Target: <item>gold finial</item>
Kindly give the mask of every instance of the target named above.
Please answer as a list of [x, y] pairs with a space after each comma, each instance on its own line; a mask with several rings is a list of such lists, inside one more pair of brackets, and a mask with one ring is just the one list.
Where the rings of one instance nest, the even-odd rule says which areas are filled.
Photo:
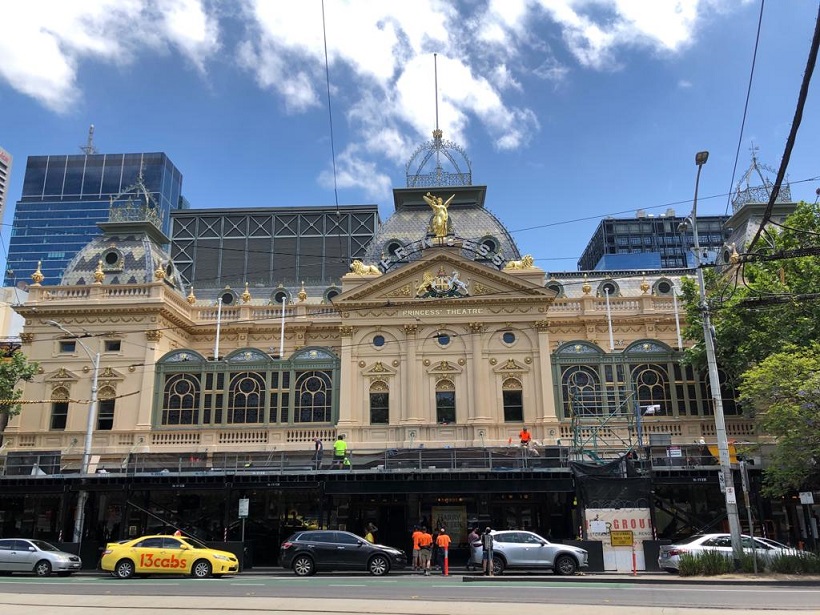
[[245, 285], [245, 289], [241, 296], [243, 303], [249, 303], [252, 297], [248, 289], [249, 284], [246, 281]]
[[301, 286], [301, 288], [297, 295], [300, 302], [304, 302], [307, 298], [307, 295], [304, 284], [304, 281], [302, 281]]
[[640, 288], [642, 292], [642, 294], [647, 294], [648, 290], [649, 290], [650, 286], [646, 279], [645, 274], [640, 285]]
[[33, 282], [33, 286], [40, 286], [43, 280], [44, 280], [44, 276], [41, 271], [41, 261], [38, 261], [36, 270], [31, 276]]
[[193, 305], [197, 300], [194, 293], [194, 288], [195, 287], [191, 286], [190, 291], [187, 297], [187, 300], [190, 305]]
[[103, 262], [102, 260], [99, 260], [96, 269], [94, 273], [95, 284], [99, 285], [103, 282], [105, 275], [102, 268]]
[[156, 280], [163, 280], [165, 277], [165, 271], [162, 265], [162, 261], [160, 261], [158, 265], [156, 270], [154, 271], [154, 275]]
[[441, 129], [437, 128], [433, 130], [433, 136], [434, 140], [441, 140], [443, 136], [443, 132]]
[[584, 273], [584, 283], [582, 287], [582, 288], [584, 295], [588, 295], [591, 291], [591, 286], [588, 281], [588, 275]]

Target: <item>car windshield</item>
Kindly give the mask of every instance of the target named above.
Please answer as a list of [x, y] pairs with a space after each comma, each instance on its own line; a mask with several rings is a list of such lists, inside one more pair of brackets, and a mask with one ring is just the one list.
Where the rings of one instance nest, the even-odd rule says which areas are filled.
[[196, 549], [208, 549], [211, 548], [197, 540], [190, 537], [185, 537], [184, 542], [188, 543], [192, 547]]
[[683, 545], [692, 543], [697, 541], [701, 539], [705, 535], [700, 534], [679, 540], [674, 542], [674, 544], [679, 545]]
[[36, 546], [39, 549], [43, 551], [60, 551], [56, 547], [44, 541], [38, 540], [31, 540], [30, 542]]

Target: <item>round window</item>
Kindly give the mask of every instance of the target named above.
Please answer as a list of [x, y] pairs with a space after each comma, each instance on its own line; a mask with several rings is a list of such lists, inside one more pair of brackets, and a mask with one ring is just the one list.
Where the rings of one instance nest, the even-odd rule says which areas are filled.
[[165, 272], [167, 277], [171, 277], [172, 276], [174, 272], [174, 268], [173, 264], [170, 262], [166, 265]]
[[495, 253], [497, 249], [497, 246], [496, 242], [491, 239], [485, 239], [482, 243], [483, 247], [484, 245], [488, 251], [492, 253]]
[[562, 291], [562, 287], [559, 283], [555, 282], [551, 282], [546, 285], [546, 288], [556, 293], [556, 295], [560, 295]]
[[233, 304], [234, 300], [234, 297], [232, 293], [226, 293], [228, 292], [221, 294], [221, 300], [223, 305], [229, 305]]
[[119, 256], [117, 252], [113, 251], [108, 251], [104, 256], [104, 260], [106, 265], [111, 266], [116, 265], [119, 260]]
[[602, 294], [612, 296], [616, 296], [616, 287], [610, 283], [605, 283], [601, 288]]
[[446, 334], [442, 333], [440, 333], [435, 336], [437, 339], [439, 345], [443, 346], [447, 346], [450, 342], [450, 336]]
[[280, 291], [274, 294], [274, 302], [278, 305], [282, 304], [283, 302], [287, 302], [288, 297], [286, 292]]
[[659, 294], [670, 294], [672, 289], [671, 283], [665, 280], [661, 280], [657, 286], [657, 290]]
[[329, 290], [326, 295], [326, 297], [327, 301], [331, 301], [340, 294], [337, 290]]
[[502, 339], [505, 344], [512, 344], [515, 342], [516, 338], [515, 334], [511, 332], [504, 332], [502, 336]]
[[381, 347], [384, 346], [385, 342], [385, 338], [381, 335], [375, 335], [373, 339], [373, 345], [377, 347]]

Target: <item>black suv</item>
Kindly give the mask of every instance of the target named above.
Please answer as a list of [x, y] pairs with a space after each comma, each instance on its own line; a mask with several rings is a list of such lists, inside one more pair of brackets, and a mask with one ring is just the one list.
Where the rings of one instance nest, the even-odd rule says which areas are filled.
[[406, 555], [403, 551], [387, 546], [369, 543], [362, 538], [350, 532], [333, 530], [309, 530], [295, 533], [282, 543], [280, 553], [280, 564], [285, 568], [292, 568], [296, 576], [309, 576], [320, 570], [354, 570], [369, 571], [372, 575], [379, 576], [387, 574], [390, 570], [404, 568], [407, 562]]

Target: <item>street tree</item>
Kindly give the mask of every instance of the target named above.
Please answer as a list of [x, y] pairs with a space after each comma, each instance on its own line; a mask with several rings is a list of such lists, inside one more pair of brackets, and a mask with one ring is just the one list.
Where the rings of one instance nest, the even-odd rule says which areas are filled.
[[29, 362], [24, 354], [18, 350], [12, 353], [10, 357], [0, 359], [0, 435], [4, 431], [10, 416], [14, 416], [20, 413], [22, 407], [19, 402], [23, 395], [23, 390], [18, 385], [22, 382], [30, 381], [38, 371], [40, 365], [35, 362]]

